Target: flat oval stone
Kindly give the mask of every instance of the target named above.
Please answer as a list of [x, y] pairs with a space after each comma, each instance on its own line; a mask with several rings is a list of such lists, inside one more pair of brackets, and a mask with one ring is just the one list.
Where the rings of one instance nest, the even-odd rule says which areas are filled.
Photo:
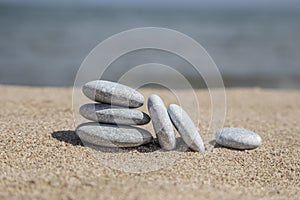
[[144, 102], [144, 98], [142, 94], [141, 94], [135, 90], [127, 86], [117, 83], [108, 81], [100, 80], [95, 80], [97, 81], [93, 81], [86, 83], [83, 87], [83, 92], [86, 96], [92, 100], [99, 102], [126, 107], [130, 107], [135, 108], [142, 106]]
[[97, 122], [113, 124], [126, 125], [143, 125], [149, 123], [150, 119], [150, 117], [145, 113], [138, 110], [120, 107], [109, 105], [111, 104], [86, 104], [80, 107], [80, 114], [87, 119]]
[[175, 127], [181, 136], [183, 140], [191, 149], [195, 151], [204, 152], [205, 148], [202, 139], [193, 122], [185, 111], [179, 106], [175, 104], [171, 104], [168, 108], [168, 112], [172, 122]]
[[95, 145], [106, 147], [134, 147], [149, 143], [151, 142], [153, 138], [151, 134], [147, 131], [143, 129], [135, 127], [129, 126], [124, 126], [108, 124], [100, 124], [96, 122], [92, 122], [88, 123], [85, 123], [78, 126], [75, 133], [79, 136], [82, 141]]
[[159, 143], [162, 148], [166, 150], [170, 150], [174, 149], [176, 145], [176, 141], [172, 123], [170, 119], [165, 106], [162, 100], [159, 96], [155, 95], [151, 95], [148, 99], [148, 110], [152, 120], [153, 127], [155, 131]]
[[247, 149], [252, 149], [257, 147], [261, 145], [262, 141], [261, 137], [257, 134], [249, 130], [247, 130], [243, 128], [224, 128], [222, 129], [216, 133], [216, 143], [225, 147], [228, 147], [242, 150]]

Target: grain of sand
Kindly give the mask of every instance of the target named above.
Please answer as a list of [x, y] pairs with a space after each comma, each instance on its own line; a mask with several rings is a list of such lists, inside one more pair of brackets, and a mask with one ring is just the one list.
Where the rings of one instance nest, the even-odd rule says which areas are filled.
[[[195, 152], [177, 152], [178, 157], [174, 163], [161, 169], [144, 173], [129, 173], [104, 166], [102, 161], [93, 155], [91, 148], [84, 147], [74, 133], [74, 124], [72, 110], [72, 88], [42, 88], [7, 86], [0, 86], [0, 134], [0, 199], [9, 199], [13, 198], [24, 199], [130, 199], [265, 199], [299, 199], [300, 193], [300, 91], [292, 90], [272, 90], [253, 88], [245, 88], [227, 89], [227, 113], [225, 126], [243, 127], [254, 131], [260, 134], [263, 140], [263, 145], [254, 150], [240, 151], [224, 148], [214, 148], [211, 153], [203, 154]], [[99, 153], [109, 157], [116, 157], [125, 160], [133, 155], [138, 155], [146, 160], [144, 164], [151, 167], [151, 161], [147, 161], [156, 145], [152, 144], [146, 147], [132, 148], [118, 153], [104, 152]], [[199, 128], [200, 132], [208, 128], [210, 107], [209, 99], [205, 90], [196, 91], [202, 107]], [[149, 89], [143, 89], [142, 93], [147, 97], [153, 93], [157, 93], [165, 100], [166, 104], [174, 103], [174, 99], [165, 90]], [[169, 153], [160, 152], [160, 160]], [[144, 105], [141, 110], [147, 111]]]

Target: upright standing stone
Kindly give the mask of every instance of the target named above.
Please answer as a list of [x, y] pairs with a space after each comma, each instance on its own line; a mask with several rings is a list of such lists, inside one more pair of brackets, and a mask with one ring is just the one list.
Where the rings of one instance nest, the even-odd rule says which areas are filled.
[[142, 94], [141, 94], [135, 90], [127, 86], [117, 83], [108, 81], [100, 80], [95, 80], [97, 81], [93, 81], [86, 83], [83, 87], [83, 92], [86, 96], [92, 100], [103, 103], [111, 104], [125, 107], [129, 107], [136, 108], [142, 106], [144, 102], [144, 98]]
[[184, 141], [191, 149], [195, 151], [204, 152], [205, 148], [201, 137], [197, 130], [197, 129], [192, 121], [186, 112], [179, 106], [175, 104], [171, 104], [168, 108], [168, 112], [171, 119], [175, 127], [178, 131]]
[[176, 142], [175, 136], [171, 120], [170, 119], [165, 106], [162, 100], [159, 96], [155, 95], [151, 95], [148, 99], [148, 108], [149, 112], [155, 132], [158, 139], [158, 141], [161, 147], [166, 150], [171, 150], [175, 148]]

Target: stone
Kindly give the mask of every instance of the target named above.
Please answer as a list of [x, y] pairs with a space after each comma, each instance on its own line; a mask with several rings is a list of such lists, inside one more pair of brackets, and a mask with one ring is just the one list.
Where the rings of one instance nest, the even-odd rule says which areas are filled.
[[151, 95], [148, 99], [148, 109], [152, 122], [153, 127], [155, 132], [158, 139], [159, 144], [163, 149], [167, 150], [171, 150], [175, 148], [176, 144], [176, 140], [174, 132], [172, 123], [167, 112], [167, 110], [164, 104], [164, 103], [160, 97], [156, 95]]
[[136, 108], [142, 106], [144, 103], [144, 96], [135, 90], [127, 86], [118, 83], [102, 80], [97, 80], [86, 83], [83, 87], [83, 93], [89, 98], [94, 101], [104, 103], [121, 106], [125, 107], [129, 107]]
[[261, 137], [257, 134], [249, 130], [242, 128], [224, 128], [222, 129], [216, 133], [215, 138], [216, 136], [216, 143], [222, 146], [237, 149], [243, 150], [246, 149], [253, 149], [261, 145], [262, 141]]
[[109, 104], [86, 104], [80, 107], [80, 114], [87, 119], [97, 122], [104, 123], [112, 124], [127, 125], [142, 125], [146, 124], [150, 122], [150, 116], [145, 113], [141, 111], [133, 109], [126, 108], [115, 106], [113, 106]]
[[93, 145], [105, 147], [134, 147], [150, 143], [153, 139], [152, 134], [147, 131], [143, 129], [135, 127], [130, 126], [118, 125], [106, 124], [102, 124], [95, 122], [88, 122], [90, 123], [85, 123], [78, 126], [75, 133], [79, 136], [82, 141]]
[[193, 122], [190, 118], [188, 114], [179, 106], [175, 104], [171, 104], [168, 108], [168, 112], [172, 122], [175, 127], [181, 136], [183, 140], [189, 147], [191, 149], [195, 151], [204, 152], [205, 150], [204, 144], [200, 135], [196, 127]]

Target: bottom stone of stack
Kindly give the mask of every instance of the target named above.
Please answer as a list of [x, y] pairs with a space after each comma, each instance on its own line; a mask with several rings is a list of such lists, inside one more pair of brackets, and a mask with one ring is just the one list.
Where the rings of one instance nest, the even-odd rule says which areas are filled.
[[135, 147], [146, 144], [152, 142], [153, 138], [150, 132], [141, 128], [125, 125], [121, 125], [103, 124], [95, 122], [91, 122], [87, 123], [83, 123], [76, 128], [76, 133], [82, 141], [83, 143], [87, 143], [99, 146], [108, 147]]

